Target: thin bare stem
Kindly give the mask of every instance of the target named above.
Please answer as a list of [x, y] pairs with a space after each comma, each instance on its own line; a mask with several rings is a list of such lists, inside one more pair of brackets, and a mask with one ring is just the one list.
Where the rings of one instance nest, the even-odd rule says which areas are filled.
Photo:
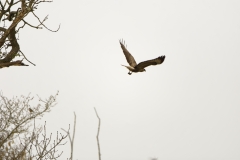
[[64, 130], [66, 129], [60, 128], [67, 133], [69, 138], [71, 149], [71, 153], [70, 160], [73, 160], [73, 147], [75, 134], [76, 122], [76, 115], [74, 111], [74, 125], [72, 139], [69, 132], [69, 131]]
[[100, 147], [99, 138], [100, 128], [101, 120], [98, 115], [96, 108], [94, 107], [95, 112], [97, 117], [99, 121], [98, 128], [97, 136], [96, 136], [98, 148], [98, 154], [99, 160], [101, 160], [101, 156]]
[[73, 147], [75, 135], [76, 121], [76, 115], [74, 111], [74, 127], [72, 139], [71, 146], [71, 157], [72, 159], [71, 160], [73, 159], [73, 148], [75, 147]]
[[30, 63], [35, 66], [37, 66], [35, 64], [28, 60], [24, 54], [21, 50], [19, 50], [25, 59]]

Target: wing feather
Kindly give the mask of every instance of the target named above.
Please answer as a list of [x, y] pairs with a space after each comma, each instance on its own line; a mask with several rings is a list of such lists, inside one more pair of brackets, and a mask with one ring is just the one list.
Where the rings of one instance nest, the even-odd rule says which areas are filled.
[[139, 70], [141, 69], [145, 69], [144, 68], [149, 66], [152, 65], [157, 65], [163, 63], [165, 59], [165, 56], [160, 56], [160, 57], [150, 60], [144, 61], [139, 63], [135, 68]]
[[126, 48], [123, 40], [119, 40], [121, 47], [126, 58], [126, 59], [130, 66], [135, 67], [137, 64], [134, 58]]

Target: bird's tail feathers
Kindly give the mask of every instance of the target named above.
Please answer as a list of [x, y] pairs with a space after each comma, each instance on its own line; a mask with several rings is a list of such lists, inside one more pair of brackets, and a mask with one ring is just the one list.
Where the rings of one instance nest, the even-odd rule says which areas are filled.
[[124, 65], [120, 64], [123, 66], [127, 68], [129, 68], [129, 66]]
[[129, 66], [121, 65], [127, 68], [128, 70], [133, 71], [135, 69], [133, 67]]

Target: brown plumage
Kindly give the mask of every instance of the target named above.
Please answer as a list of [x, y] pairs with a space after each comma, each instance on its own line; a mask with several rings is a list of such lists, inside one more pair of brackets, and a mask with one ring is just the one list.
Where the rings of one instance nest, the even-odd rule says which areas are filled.
[[151, 65], [157, 65], [163, 63], [165, 59], [165, 56], [161, 56], [157, 58], [154, 59], [141, 62], [138, 65], [136, 62], [134, 58], [126, 48], [125, 46], [125, 42], [122, 40], [119, 41], [122, 49], [127, 61], [128, 62], [130, 66], [128, 66], [122, 65], [125, 66], [127, 69], [128, 67], [129, 73], [127, 74], [131, 75], [133, 71], [134, 72], [142, 72], [146, 71], [145, 68]]
[[29, 110], [30, 113], [34, 112], [30, 107]]

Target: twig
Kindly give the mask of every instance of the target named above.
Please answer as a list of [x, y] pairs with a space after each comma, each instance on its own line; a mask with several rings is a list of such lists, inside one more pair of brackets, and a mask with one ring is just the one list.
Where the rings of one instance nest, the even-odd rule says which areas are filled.
[[25, 25], [26, 24], [30, 26], [30, 27], [38, 29], [42, 29], [42, 27], [36, 26], [34, 26], [27, 22], [23, 19], [22, 19]]
[[96, 135], [98, 147], [98, 152], [99, 160], [101, 160], [101, 154], [100, 150], [99, 137], [100, 127], [101, 121], [99, 117], [95, 107], [94, 108], [95, 112], [97, 117], [99, 121], [98, 128], [97, 137]]
[[30, 63], [35, 66], [37, 66], [35, 64], [28, 60], [24, 54], [21, 50], [19, 50], [25, 59]]
[[75, 134], [76, 122], [76, 115], [74, 111], [74, 125], [72, 139], [69, 132], [69, 131], [64, 130], [66, 129], [60, 128], [67, 133], [70, 141], [71, 149], [71, 155], [70, 160], [73, 160], [73, 147]]
[[76, 121], [76, 115], [74, 111], [74, 127], [72, 139], [71, 146], [71, 160], [73, 160], [73, 147], [75, 135]]
[[48, 18], [48, 15], [45, 17], [43, 21], [41, 21], [37, 15], [33, 12], [32, 13], [38, 20], [40, 24], [37, 26], [41, 26], [41, 25], [47, 29], [48, 30], [52, 32], [57, 32], [60, 28], [61, 25], [60, 24], [57, 30], [52, 30], [48, 28], [48, 27], [43, 24]]

